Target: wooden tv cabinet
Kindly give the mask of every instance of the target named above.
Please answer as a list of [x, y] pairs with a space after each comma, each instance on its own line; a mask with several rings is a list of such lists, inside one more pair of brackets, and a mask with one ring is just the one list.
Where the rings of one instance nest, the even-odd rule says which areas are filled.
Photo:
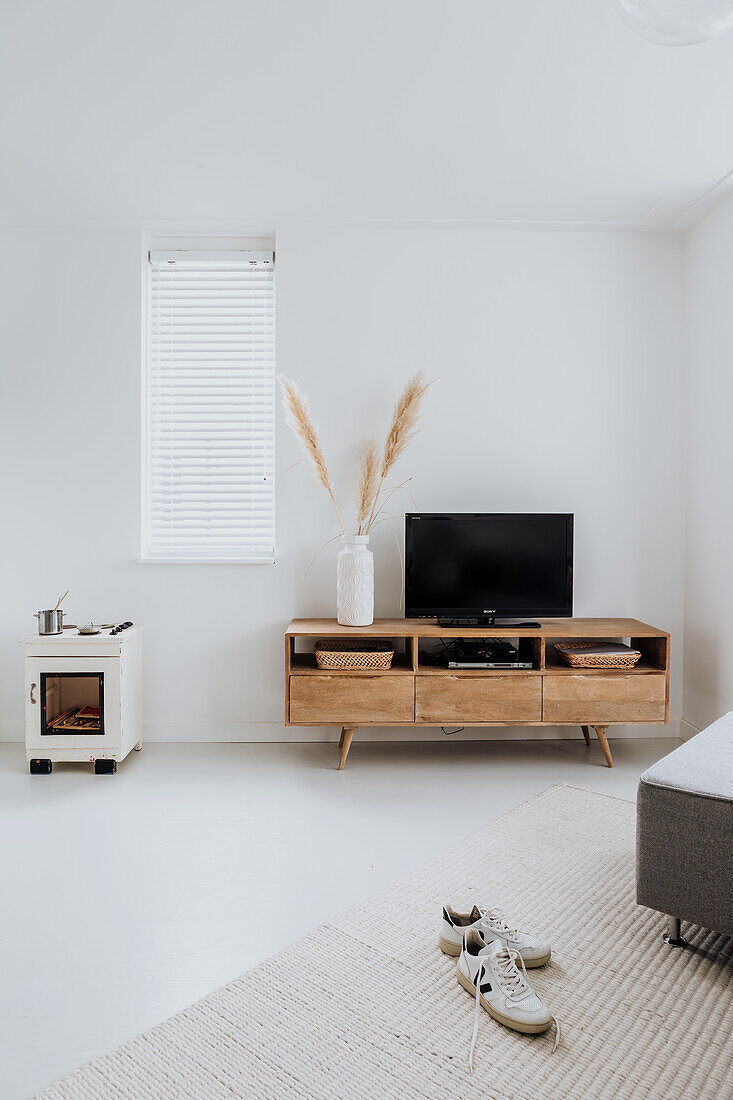
[[[359, 727], [380, 726], [580, 726], [588, 746], [593, 726], [608, 766], [614, 767], [606, 731], [611, 724], [665, 723], [669, 720], [670, 634], [633, 619], [557, 619], [543, 620], [539, 627], [441, 627], [432, 619], [377, 619], [370, 627], [342, 627], [333, 619], [296, 619], [291, 622], [285, 634], [285, 725], [302, 726], [341, 725], [339, 771], [344, 767], [354, 733]], [[530, 670], [449, 670], [425, 662], [425, 650], [441, 639], [499, 637], [517, 640], [522, 658], [533, 661]], [[317, 667], [313, 647], [318, 638], [388, 638], [396, 643], [392, 668], [384, 671], [323, 671]], [[574, 641], [626, 641], [643, 653], [634, 669], [573, 669], [559, 663], [553, 642]]]

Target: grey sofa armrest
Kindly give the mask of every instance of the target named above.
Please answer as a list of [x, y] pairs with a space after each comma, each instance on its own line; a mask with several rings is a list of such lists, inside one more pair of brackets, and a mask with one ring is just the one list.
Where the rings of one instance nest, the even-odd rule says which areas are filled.
[[641, 776], [637, 798], [637, 844], [636, 883], [638, 903], [716, 931], [733, 935], [733, 716], [731, 712], [664, 758]]

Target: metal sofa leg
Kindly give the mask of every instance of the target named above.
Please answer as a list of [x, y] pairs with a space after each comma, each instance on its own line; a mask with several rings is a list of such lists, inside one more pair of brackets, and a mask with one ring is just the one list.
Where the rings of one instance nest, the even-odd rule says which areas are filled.
[[687, 942], [681, 935], [681, 923], [679, 917], [668, 916], [668, 929], [663, 938], [665, 943], [674, 947], [684, 947], [688, 946]]

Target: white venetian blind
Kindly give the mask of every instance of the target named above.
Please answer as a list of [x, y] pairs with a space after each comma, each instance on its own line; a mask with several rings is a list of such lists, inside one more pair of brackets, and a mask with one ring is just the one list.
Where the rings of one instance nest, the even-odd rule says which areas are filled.
[[149, 252], [148, 343], [146, 391], [146, 443], [142, 558], [179, 561], [274, 561], [274, 257], [272, 252], [153, 252]]

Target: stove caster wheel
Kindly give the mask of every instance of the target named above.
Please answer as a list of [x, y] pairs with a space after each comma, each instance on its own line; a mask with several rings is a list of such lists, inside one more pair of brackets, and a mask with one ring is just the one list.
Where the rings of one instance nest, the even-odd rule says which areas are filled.
[[51, 774], [52, 770], [52, 761], [48, 759], [32, 759], [29, 763], [29, 771], [31, 775], [44, 775]]
[[103, 759], [96, 759], [94, 763], [95, 774], [99, 775], [106, 774], [115, 774], [117, 769], [117, 763], [115, 760]]

